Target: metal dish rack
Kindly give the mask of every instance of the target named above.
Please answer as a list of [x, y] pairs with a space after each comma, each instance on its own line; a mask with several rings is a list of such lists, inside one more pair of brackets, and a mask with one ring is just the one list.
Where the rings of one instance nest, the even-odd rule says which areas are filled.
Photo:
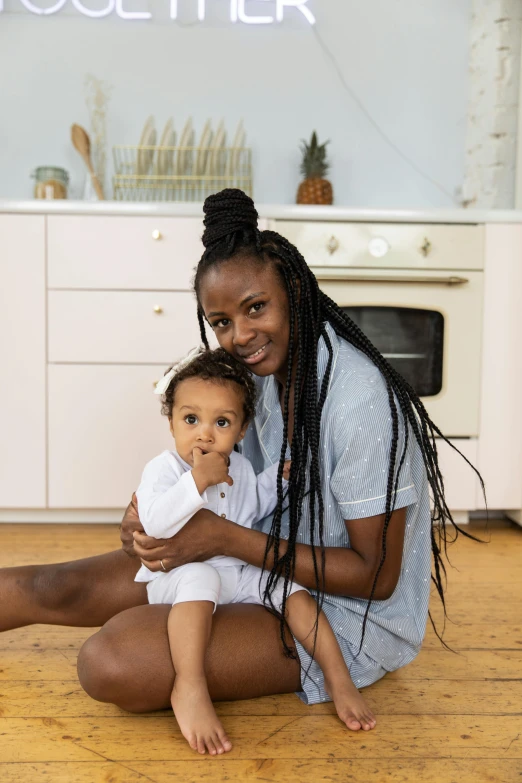
[[[115, 145], [113, 149], [114, 168], [115, 172], [113, 179], [114, 199], [120, 201], [156, 201], [197, 202], [202, 201], [208, 196], [225, 188], [239, 188], [252, 197], [252, 148], [242, 147], [183, 147]], [[204, 174], [194, 172], [205, 169]]]

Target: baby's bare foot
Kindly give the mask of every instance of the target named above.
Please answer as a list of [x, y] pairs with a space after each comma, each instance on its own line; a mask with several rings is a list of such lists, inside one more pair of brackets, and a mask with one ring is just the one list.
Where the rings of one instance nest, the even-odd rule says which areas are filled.
[[367, 731], [373, 729], [376, 724], [376, 719], [372, 712], [352, 681], [347, 671], [340, 676], [325, 681], [326, 689], [333, 701], [338, 715], [341, 720], [351, 730], [356, 731], [362, 729]]
[[182, 733], [192, 748], [204, 755], [207, 749], [210, 755], [222, 754], [231, 750], [232, 746], [221, 723], [216, 714], [208, 692], [207, 684], [205, 679], [190, 680], [177, 676], [171, 696], [172, 707]]

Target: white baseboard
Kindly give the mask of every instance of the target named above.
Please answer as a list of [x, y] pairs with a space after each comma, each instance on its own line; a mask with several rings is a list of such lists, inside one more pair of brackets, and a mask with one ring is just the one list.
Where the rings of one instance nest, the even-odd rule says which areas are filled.
[[457, 525], [465, 525], [469, 524], [470, 518], [470, 512], [466, 511], [458, 510], [460, 511], [451, 511], [452, 516], [454, 521]]
[[508, 518], [519, 525], [522, 526], [522, 510], [518, 509], [516, 510], [507, 510], [505, 513]]
[[0, 509], [0, 523], [46, 523], [91, 524], [105, 524], [120, 523], [123, 517], [124, 509], [7, 509]]

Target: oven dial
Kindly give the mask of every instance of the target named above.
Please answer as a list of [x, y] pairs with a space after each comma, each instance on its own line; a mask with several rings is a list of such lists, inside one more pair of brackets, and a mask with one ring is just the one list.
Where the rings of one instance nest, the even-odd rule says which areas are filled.
[[388, 241], [382, 237], [373, 237], [368, 244], [368, 248], [371, 255], [376, 258], [380, 258], [386, 255], [390, 248]]

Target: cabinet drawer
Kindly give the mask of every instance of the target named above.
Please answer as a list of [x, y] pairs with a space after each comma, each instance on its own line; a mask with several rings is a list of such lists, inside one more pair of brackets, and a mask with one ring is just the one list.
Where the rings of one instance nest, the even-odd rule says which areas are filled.
[[484, 227], [479, 225], [387, 224], [287, 221], [275, 221], [275, 230], [296, 245], [310, 266], [360, 267], [438, 269], [484, 269]]
[[85, 216], [49, 216], [47, 220], [48, 282], [49, 288], [68, 288], [156, 290], [160, 289], [177, 290], [191, 290], [191, 280], [196, 266], [203, 252], [201, 238], [203, 227], [201, 218], [164, 218]]
[[138, 485], [146, 462], [173, 444], [166, 418], [161, 415], [159, 397], [153, 393], [155, 383], [163, 374], [164, 367], [142, 366], [50, 365], [48, 374], [49, 504], [50, 508], [125, 508]]
[[[158, 363], [166, 365], [181, 357], [192, 347], [201, 342], [196, 312], [195, 296], [188, 292], [160, 292], [48, 291], [48, 353], [50, 362], [95, 363]], [[208, 339], [214, 339], [211, 332]]]

